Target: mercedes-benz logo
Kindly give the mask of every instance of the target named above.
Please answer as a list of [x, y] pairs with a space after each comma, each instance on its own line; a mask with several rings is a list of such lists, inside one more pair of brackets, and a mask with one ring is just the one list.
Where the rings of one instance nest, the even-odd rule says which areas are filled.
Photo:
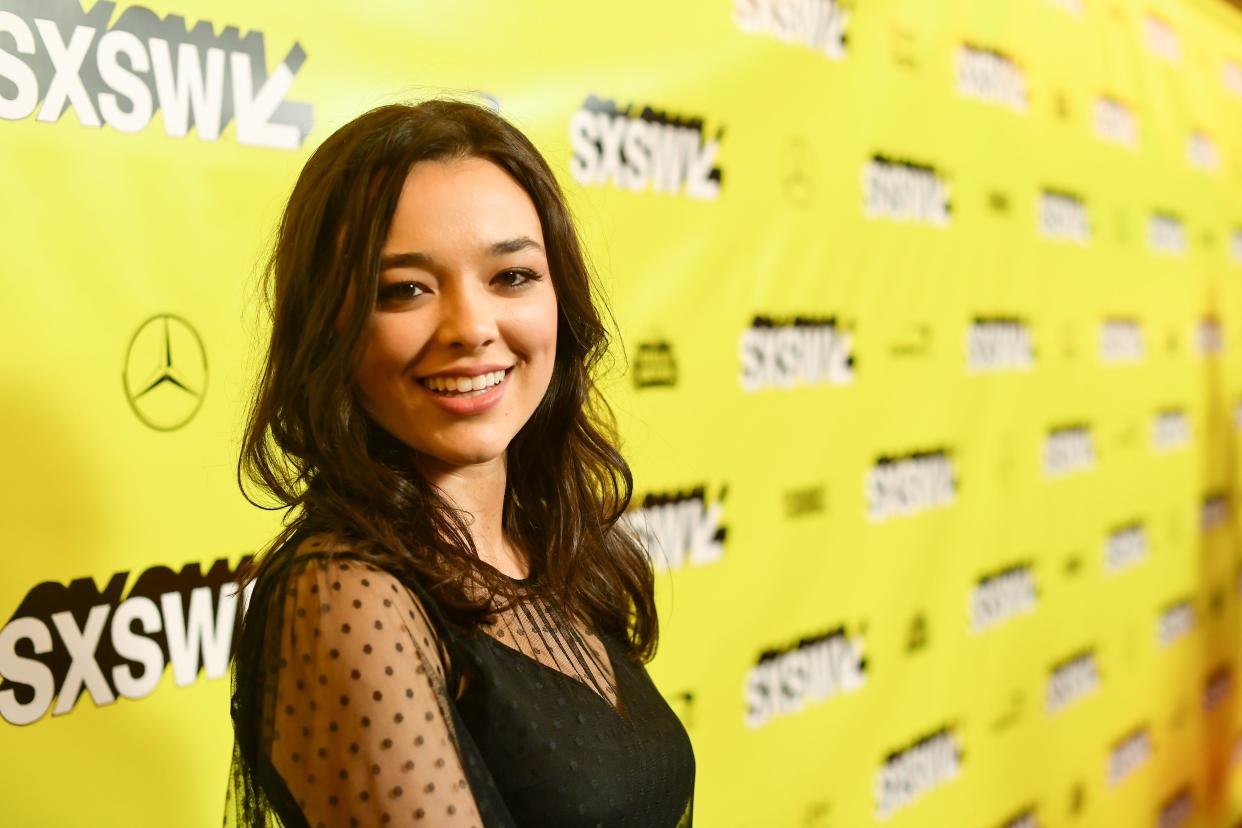
[[785, 195], [791, 203], [800, 208], [806, 207], [813, 198], [815, 187], [815, 166], [814, 155], [805, 139], [799, 136], [792, 136], [786, 142], [781, 160], [781, 184]]
[[122, 378], [127, 401], [138, 418], [150, 428], [161, 431], [171, 431], [183, 427], [193, 418], [201, 406], [206, 392], [208, 376], [206, 353], [201, 338], [187, 320], [174, 314], [157, 314], [141, 324], [131, 339], [127, 350]]

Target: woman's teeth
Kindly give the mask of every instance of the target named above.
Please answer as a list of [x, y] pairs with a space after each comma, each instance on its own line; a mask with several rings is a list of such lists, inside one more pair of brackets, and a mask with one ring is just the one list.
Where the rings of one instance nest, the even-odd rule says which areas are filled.
[[420, 380], [423, 385], [434, 392], [446, 395], [456, 395], [477, 396], [503, 380], [507, 371], [502, 370], [470, 377], [431, 377]]

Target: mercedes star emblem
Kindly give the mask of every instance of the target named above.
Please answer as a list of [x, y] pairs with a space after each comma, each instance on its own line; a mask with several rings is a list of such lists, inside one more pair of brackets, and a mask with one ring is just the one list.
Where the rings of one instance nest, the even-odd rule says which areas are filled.
[[187, 320], [175, 314], [157, 314], [141, 324], [129, 343], [122, 379], [127, 401], [138, 418], [146, 425], [158, 431], [171, 431], [181, 428], [193, 418], [201, 406], [206, 392], [208, 375], [206, 353], [201, 338]]

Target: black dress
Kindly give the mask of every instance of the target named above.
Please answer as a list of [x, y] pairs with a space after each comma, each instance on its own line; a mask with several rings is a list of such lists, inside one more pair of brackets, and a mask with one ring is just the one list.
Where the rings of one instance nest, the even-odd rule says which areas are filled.
[[[526, 598], [491, 626], [469, 634], [453, 633], [419, 583], [340, 552], [310, 550], [296, 538], [262, 563], [235, 645], [232, 707], [235, 741], [224, 824], [258, 827], [274, 816], [286, 826], [475, 826], [482, 828], [629, 826], [636, 828], [681, 828], [692, 824], [695, 763], [688, 735], [641, 665], [627, 658], [620, 642], [582, 628], [541, 593], [538, 577], [520, 581]], [[461, 694], [448, 692], [465, 675]]]

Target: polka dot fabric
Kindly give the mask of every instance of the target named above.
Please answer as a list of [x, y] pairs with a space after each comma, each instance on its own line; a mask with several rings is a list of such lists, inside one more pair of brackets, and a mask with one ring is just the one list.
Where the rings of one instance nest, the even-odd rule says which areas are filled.
[[433, 629], [416, 600], [393, 576], [357, 562], [312, 560], [300, 566], [286, 600], [274, 713], [271, 760], [311, 826], [417, 824], [470, 827], [482, 825], [457, 752], [448, 714], [441, 706], [444, 693], [444, 668], [432, 645]]
[[334, 548], [330, 556], [318, 539], [293, 540], [261, 566], [235, 648], [232, 709], [236, 739], [224, 825], [513, 827], [519, 826], [675, 828], [692, 825], [694, 758], [687, 734], [640, 664], [630, 662], [619, 642], [600, 636], [567, 615], [541, 592], [538, 577], [521, 581], [527, 598], [472, 634], [451, 634], [421, 587]]

